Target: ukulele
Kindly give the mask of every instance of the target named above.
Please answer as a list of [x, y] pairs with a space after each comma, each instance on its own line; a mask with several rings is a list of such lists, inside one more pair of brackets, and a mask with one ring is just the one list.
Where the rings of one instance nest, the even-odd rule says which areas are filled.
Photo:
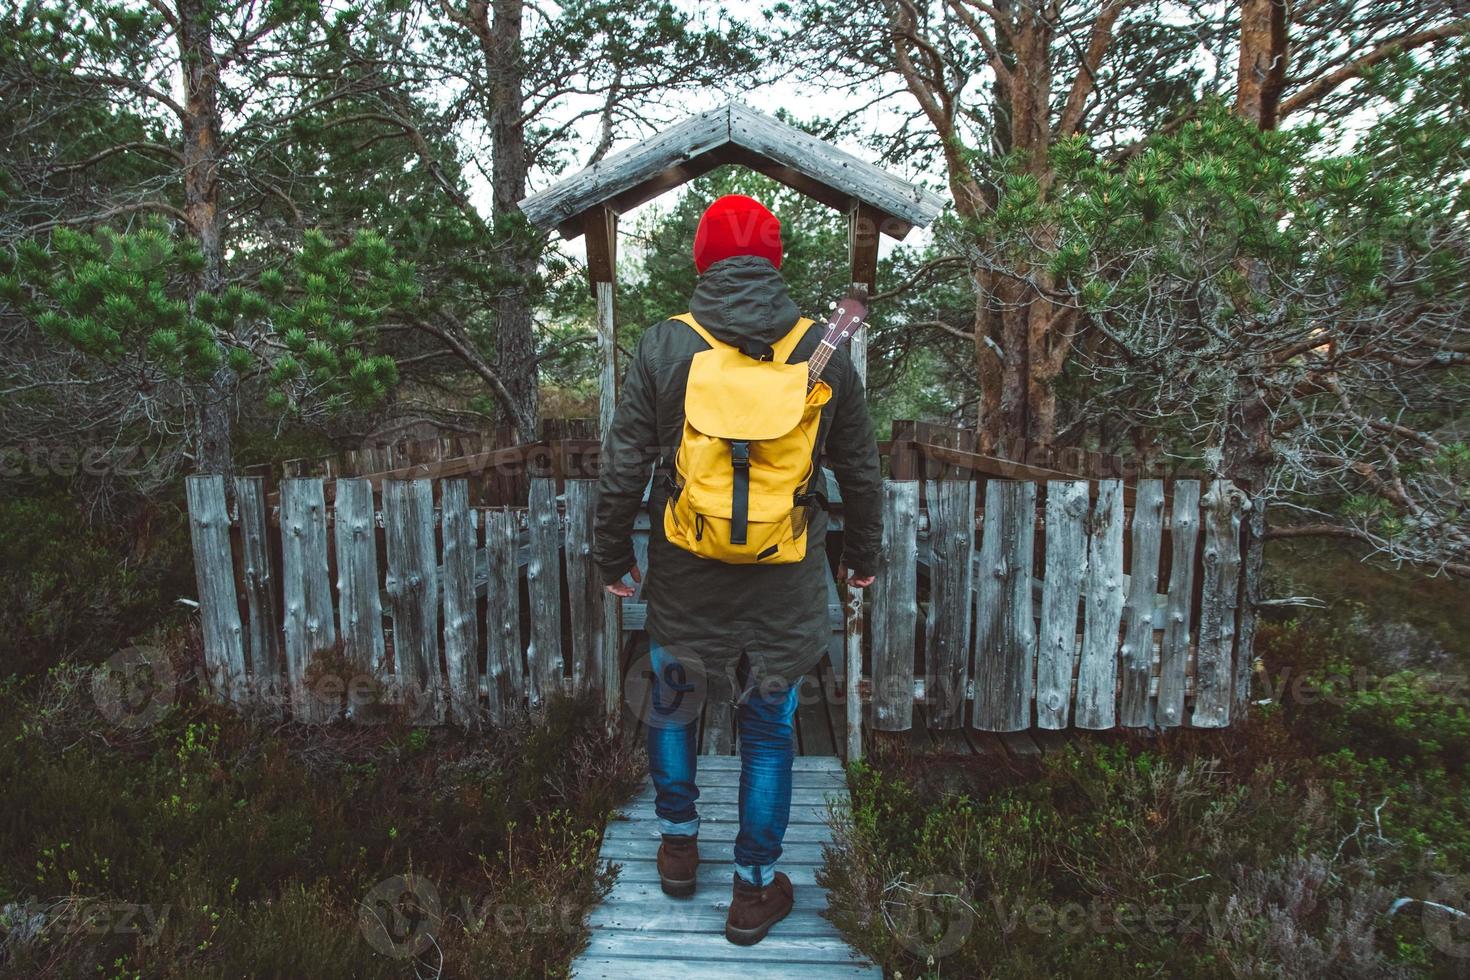
[[833, 353], [861, 327], [866, 325], [864, 318], [868, 312], [866, 287], [860, 284], [853, 286], [845, 297], [832, 305], [823, 337], [809, 359], [807, 389], [809, 393], [820, 378]]

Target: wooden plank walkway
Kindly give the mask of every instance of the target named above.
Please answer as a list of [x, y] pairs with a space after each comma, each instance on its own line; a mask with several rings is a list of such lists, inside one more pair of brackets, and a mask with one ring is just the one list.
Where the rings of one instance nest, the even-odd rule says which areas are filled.
[[617, 978], [697, 980], [738, 976], [745, 980], [772, 980], [799, 975], [808, 980], [859, 978], [881, 979], [883, 972], [845, 942], [834, 926], [820, 914], [827, 906], [826, 892], [814, 882], [824, 844], [831, 839], [827, 818], [829, 803], [846, 804], [847, 790], [840, 763], [835, 756], [801, 756], [794, 761], [792, 815], [779, 866], [791, 879], [795, 889], [795, 908], [759, 945], [741, 948], [724, 939], [725, 920], [731, 897], [733, 846], [738, 827], [739, 758], [727, 755], [702, 755], [698, 764], [701, 863], [694, 897], [674, 900], [661, 892], [654, 858], [660, 837], [653, 811], [652, 783], [625, 808], [629, 819], [609, 822], [599, 856], [622, 867], [609, 897], [588, 917], [592, 933], [587, 950], [572, 964], [572, 975], [583, 980], [613, 980]]

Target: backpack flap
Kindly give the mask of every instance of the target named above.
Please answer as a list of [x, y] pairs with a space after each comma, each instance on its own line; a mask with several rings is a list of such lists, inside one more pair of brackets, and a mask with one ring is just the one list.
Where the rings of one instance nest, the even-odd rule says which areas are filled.
[[727, 347], [698, 352], [692, 359], [686, 390], [685, 405], [686, 421], [698, 431], [718, 438], [749, 441], [773, 439], [791, 432], [801, 421], [806, 399], [807, 363], [790, 364], [756, 361], [733, 348]]

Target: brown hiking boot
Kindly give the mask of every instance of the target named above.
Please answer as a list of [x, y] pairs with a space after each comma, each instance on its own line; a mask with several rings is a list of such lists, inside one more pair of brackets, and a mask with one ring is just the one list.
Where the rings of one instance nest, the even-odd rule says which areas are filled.
[[673, 897], [689, 897], [695, 892], [696, 872], [699, 862], [697, 836], [663, 835], [657, 855], [657, 866], [663, 892]]
[[778, 871], [769, 884], [759, 887], [747, 883], [736, 874], [734, 878], [733, 896], [727, 919], [726, 936], [730, 942], [741, 945], [750, 945], [760, 942], [772, 927], [790, 912], [794, 904], [793, 887], [787, 875]]

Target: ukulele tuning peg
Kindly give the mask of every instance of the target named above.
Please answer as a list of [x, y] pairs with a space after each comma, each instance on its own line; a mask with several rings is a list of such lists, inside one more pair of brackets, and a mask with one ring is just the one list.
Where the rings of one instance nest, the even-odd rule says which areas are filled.
[[834, 310], [838, 307], [835, 301], [830, 301], [828, 308], [830, 310]]

